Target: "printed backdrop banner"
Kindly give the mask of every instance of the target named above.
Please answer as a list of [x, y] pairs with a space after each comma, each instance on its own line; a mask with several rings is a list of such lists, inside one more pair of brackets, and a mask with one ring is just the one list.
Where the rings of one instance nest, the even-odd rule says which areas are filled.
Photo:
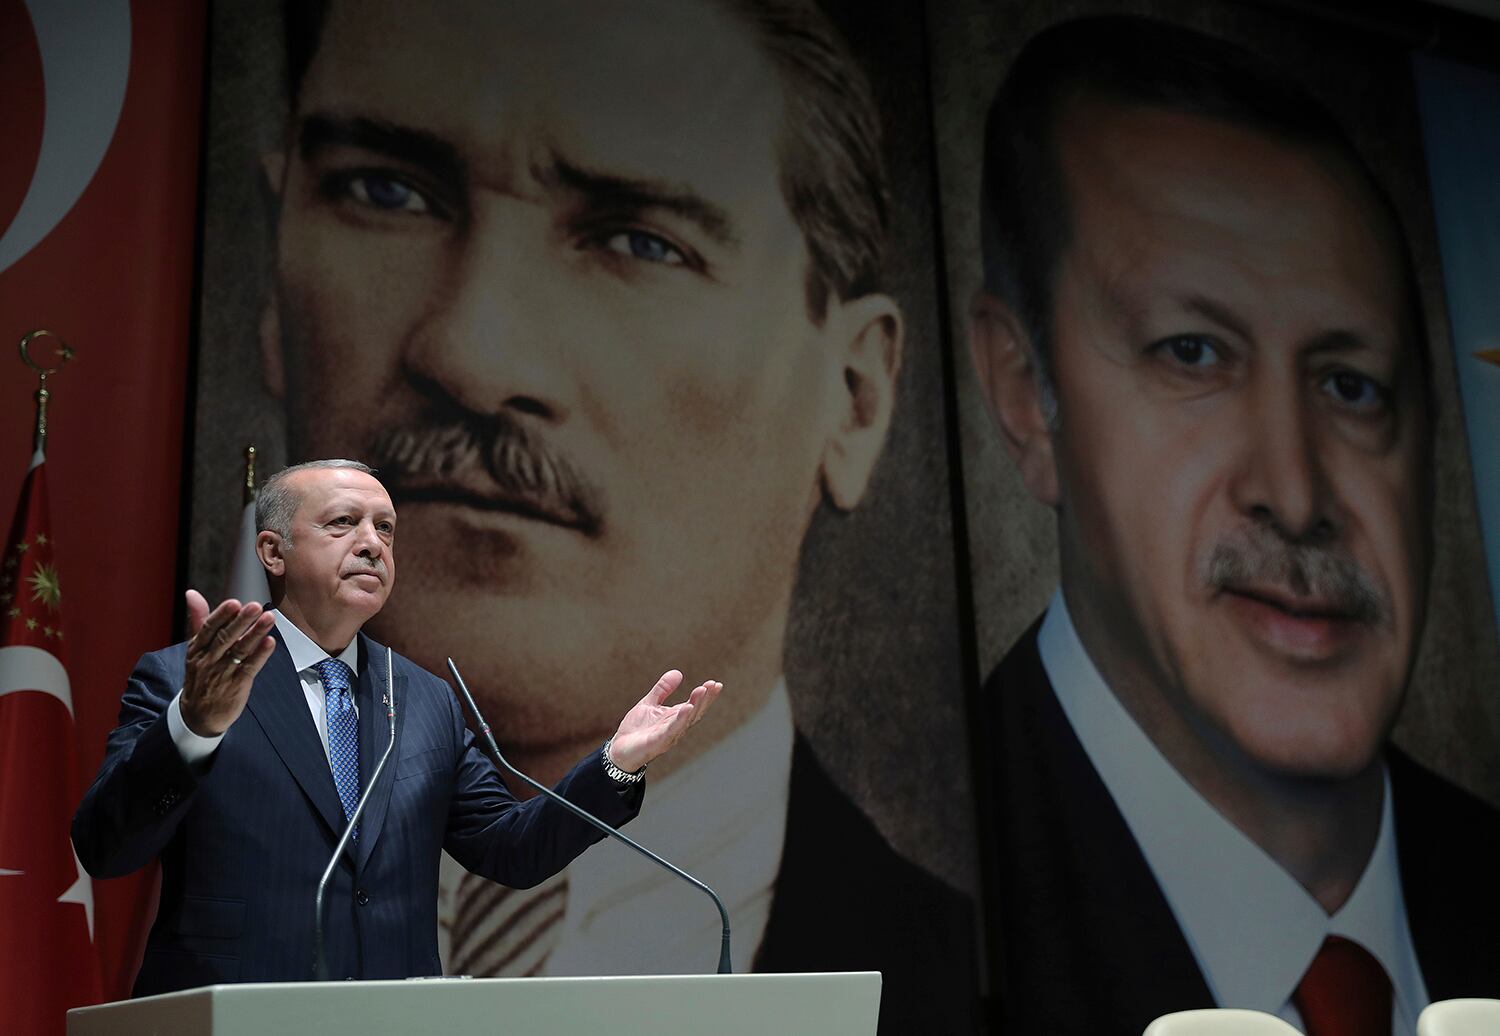
[[[601, 742], [667, 667], [727, 685], [713, 715], [651, 773], [647, 807], [630, 833], [716, 887], [734, 917], [736, 970], [881, 970], [886, 1031], [963, 1031], [975, 1017], [977, 868], [963, 719], [965, 697], [932, 237], [931, 179], [920, 4], [510, 3], [233, 4], [216, 8], [205, 240], [190, 578], [210, 592], [223, 588], [236, 524], [238, 457], [253, 441], [271, 472], [285, 462], [344, 455], [374, 464], [399, 510], [397, 590], [369, 631], [435, 673], [455, 658], [512, 761], [548, 782]], [[614, 844], [580, 857], [561, 882], [513, 896], [447, 867], [440, 911], [446, 968], [477, 975], [697, 972], [712, 966], [719, 922], [692, 891]]]
[[[1165, 1012], [1217, 1006], [1262, 1010], [1312, 1030], [1303, 995], [1330, 934], [1353, 940], [1378, 961], [1392, 998], [1375, 1010], [1408, 1034], [1429, 998], [1495, 995], [1497, 898], [1483, 873], [1500, 845], [1497, 656], [1406, 49], [1335, 20], [1293, 14], [1285, 5], [954, 0], [929, 6], [949, 311], [973, 358], [957, 370], [969, 560], [980, 671], [981, 799], [997, 846], [987, 904], [1005, 1032], [1136, 1033]], [[1466, 145], [1458, 161], [1477, 182], [1495, 182], [1483, 154]], [[1430, 863], [1474, 855], [1474, 870]], [[1466, 223], [1475, 198], [1454, 199]]]

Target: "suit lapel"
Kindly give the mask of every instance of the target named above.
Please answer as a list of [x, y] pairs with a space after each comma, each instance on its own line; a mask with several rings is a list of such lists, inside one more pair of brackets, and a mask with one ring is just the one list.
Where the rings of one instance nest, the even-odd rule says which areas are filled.
[[992, 802], [999, 839], [1000, 870], [999, 893], [992, 902], [992, 922], [1002, 936], [1000, 987], [1007, 992], [1006, 1016], [1014, 1031], [1055, 1033], [1140, 1032], [1156, 1017], [1167, 1012], [1215, 1006], [1212, 994], [1138, 845], [1062, 710], [1042, 664], [1036, 642], [1039, 622], [1012, 649], [984, 687], [986, 740], [993, 750]]
[[1500, 869], [1500, 823], [1494, 809], [1449, 784], [1392, 746], [1387, 752], [1400, 873], [1409, 931], [1430, 1001], [1467, 997], [1500, 997], [1500, 943], [1493, 934], [1500, 928], [1500, 895], [1495, 892], [1495, 875]]
[[335, 834], [342, 830], [344, 819], [328, 761], [309, 710], [300, 680], [287, 649], [277, 634], [277, 648], [255, 682], [247, 702], [247, 709], [256, 719], [272, 746], [330, 829]]
[[[360, 672], [358, 693], [360, 738], [360, 778], [361, 790], [367, 785], [386, 747], [390, 735], [385, 698], [388, 686], [385, 648], [362, 634], [358, 635], [360, 655]], [[396, 716], [396, 748], [366, 806], [360, 825], [360, 837], [355, 852], [357, 867], [364, 868], [380, 835], [390, 799], [399, 757], [399, 747], [406, 709], [406, 676], [398, 673], [394, 677], [394, 688], [397, 705]]]

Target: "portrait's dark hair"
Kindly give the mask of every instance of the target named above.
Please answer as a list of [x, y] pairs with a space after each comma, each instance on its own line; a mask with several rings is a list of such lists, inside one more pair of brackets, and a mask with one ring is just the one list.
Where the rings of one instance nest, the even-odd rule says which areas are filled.
[[1099, 16], [1064, 22], [1043, 30], [1024, 45], [994, 97], [987, 116], [981, 194], [981, 233], [985, 289], [1010, 306], [1034, 345], [1042, 377], [1047, 380], [1055, 273], [1071, 235], [1070, 205], [1055, 135], [1067, 105], [1083, 100], [1099, 100], [1212, 118], [1323, 152], [1346, 165], [1366, 185], [1376, 218], [1386, 222], [1407, 295], [1403, 322], [1418, 353], [1424, 382], [1429, 382], [1427, 346], [1413, 261], [1393, 203], [1336, 121], [1308, 91], [1273, 66], [1238, 45], [1184, 27], [1134, 16]]
[[[751, 27], [781, 80], [786, 104], [779, 158], [782, 193], [811, 256], [807, 297], [812, 318], [822, 320], [830, 295], [843, 300], [882, 290], [890, 204], [882, 147], [880, 119], [867, 78], [840, 35], [814, 0], [720, 0], [728, 11]], [[327, 12], [328, 0], [286, 0], [284, 6], [290, 98], [295, 98], [318, 47]]]

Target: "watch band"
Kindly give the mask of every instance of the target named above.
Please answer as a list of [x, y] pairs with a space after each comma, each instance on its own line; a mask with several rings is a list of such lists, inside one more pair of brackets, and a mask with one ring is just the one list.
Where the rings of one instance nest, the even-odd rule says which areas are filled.
[[633, 772], [624, 771], [614, 763], [610, 751], [613, 739], [612, 737], [604, 743], [601, 752], [602, 762], [607, 775], [617, 783], [626, 784], [634, 784], [643, 781], [647, 766], [643, 765], [640, 769]]

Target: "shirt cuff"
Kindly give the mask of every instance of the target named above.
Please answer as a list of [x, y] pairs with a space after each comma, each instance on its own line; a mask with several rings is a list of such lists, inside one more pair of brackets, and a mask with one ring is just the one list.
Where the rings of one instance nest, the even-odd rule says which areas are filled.
[[181, 691], [179, 691], [167, 708], [166, 716], [169, 733], [185, 764], [191, 765], [206, 760], [217, 748], [224, 735], [208, 737], [198, 735], [189, 729], [182, 716], [180, 706]]

